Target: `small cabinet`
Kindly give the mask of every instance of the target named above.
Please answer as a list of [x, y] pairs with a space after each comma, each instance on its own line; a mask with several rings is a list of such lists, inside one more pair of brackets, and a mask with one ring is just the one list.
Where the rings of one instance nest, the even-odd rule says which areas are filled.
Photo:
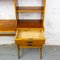
[[32, 46], [30, 47], [36, 46], [34, 47], [38, 46], [36, 47], [40, 46], [45, 43], [45, 39], [43, 30], [38, 28], [21, 28], [19, 29], [18, 29], [16, 34], [15, 41], [16, 44], [22, 46]]

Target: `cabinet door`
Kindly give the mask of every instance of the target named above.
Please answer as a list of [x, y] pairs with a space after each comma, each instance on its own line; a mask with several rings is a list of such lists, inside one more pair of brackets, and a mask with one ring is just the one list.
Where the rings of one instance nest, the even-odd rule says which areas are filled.
[[16, 30], [17, 22], [16, 20], [0, 20], [0, 31], [15, 31]]

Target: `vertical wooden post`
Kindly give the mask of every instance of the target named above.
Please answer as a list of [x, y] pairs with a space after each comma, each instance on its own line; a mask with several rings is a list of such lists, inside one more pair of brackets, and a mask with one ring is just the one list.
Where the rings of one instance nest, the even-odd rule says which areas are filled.
[[40, 60], [42, 60], [42, 47], [41, 45], [40, 52]]
[[20, 59], [20, 49], [18, 44], [18, 60]]
[[14, 4], [15, 14], [16, 17], [16, 0], [14, 0]]

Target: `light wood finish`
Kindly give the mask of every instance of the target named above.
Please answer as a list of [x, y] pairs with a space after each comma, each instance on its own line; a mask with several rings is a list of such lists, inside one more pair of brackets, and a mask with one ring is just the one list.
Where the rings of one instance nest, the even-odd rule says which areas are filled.
[[16, 31], [17, 23], [17, 21], [15, 20], [0, 20], [0, 31]]
[[[21, 48], [40, 48], [40, 59], [42, 60], [42, 47], [45, 42], [45, 38], [43, 33], [43, 29], [41, 28], [18, 28], [17, 31], [15, 38], [15, 41], [16, 45], [19, 45], [18, 50], [18, 59], [20, 59], [20, 53], [19, 55], [20, 49]], [[33, 36], [33, 37], [32, 38], [32, 36]]]
[[15, 34], [0, 34], [0, 36], [15, 36]]
[[[42, 3], [44, 6], [33, 6], [33, 7], [31, 6], [26, 7], [26, 6], [22, 7], [22, 6], [18, 6], [16, 7], [17, 20], [18, 22], [17, 23], [19, 24], [17, 26], [18, 28], [17, 28], [16, 36], [15, 36], [15, 42], [18, 47], [18, 60], [20, 55], [19, 53], [20, 51], [19, 48], [40, 48], [40, 60], [42, 60], [42, 48], [45, 42], [45, 37], [44, 37], [44, 14], [45, 14], [45, 5], [46, 5], [46, 0], [42, 0]], [[35, 19], [30, 21], [29, 19], [26, 19], [26, 20], [22, 20], [21, 19], [19, 20], [19, 13], [22, 13], [22, 12], [25, 13], [26, 12], [30, 13], [30, 12], [38, 12], [41, 13], [41, 19], [38, 20], [36, 20]], [[33, 37], [30, 37], [31, 36], [34, 34], [34, 35], [39, 35], [40, 34], [39, 38], [37, 39], [36, 36], [34, 38]], [[27, 32], [29, 29], [30, 33], [27, 34], [22, 34], [22, 31], [24, 33], [25, 30]], [[26, 35], [28, 36], [29, 35], [30, 38], [26, 37]], [[36, 32], [37, 31], [39, 34], [35, 34]], [[25, 35], [25, 37], [22, 37], [22, 35]], [[31, 32], [32, 30], [33, 32]], [[36, 42], [38, 43], [36, 44]], [[32, 33], [35, 32], [35, 33]], [[39, 21], [40, 20], [40, 21]], [[29, 34], [30, 34], [30, 35]], [[31, 35], [32, 34], [32, 35]], [[19, 46], [18, 45], [19, 45]]]
[[18, 60], [20, 59], [20, 49], [18, 44], [17, 48], [18, 46]]
[[42, 19], [40, 20], [32, 20], [26, 19], [28, 20], [18, 20], [18, 28], [43, 28], [43, 23], [42, 25], [43, 21]]
[[41, 0], [43, 1], [44, 4], [44, 13], [42, 14], [43, 18], [43, 27], [44, 25], [44, 18], [45, 14], [46, 4], [46, 0], [43, 0], [45, 1]]
[[[32, 27], [31, 29], [22, 30], [20, 29], [18, 30], [17, 35], [15, 40], [16, 44], [19, 44], [17, 45], [22, 44], [20, 45], [25, 44], [25, 46], [28, 42], [32, 42], [33, 44], [31, 45], [37, 45], [38, 46], [42, 44], [44, 44], [45, 40], [44, 34], [41, 30], [35, 29], [35, 31]], [[37, 41], [38, 45], [36, 43]]]
[[17, 10], [44, 10], [44, 6], [20, 6], [22, 7], [18, 6], [17, 5]]
[[[14, 4], [15, 10], [15, 16], [17, 16], [16, 13], [16, 2], [18, 1], [14, 0]], [[16, 18], [16, 20], [17, 20], [17, 19]]]
[[17, 10], [17, 12], [45, 12], [42, 10]]
[[[0, 19], [0, 32], [4, 32], [4, 34], [0, 34], [0, 36], [14, 36], [16, 34], [10, 34], [10, 32], [16, 32], [17, 24], [17, 20], [15, 19]], [[12, 0], [15, 2], [13, 2], [15, 10], [15, 17], [16, 15], [16, 0]], [[7, 33], [8, 33], [8, 34], [7, 35]]]
[[42, 47], [41, 45], [40, 52], [40, 60], [42, 60]]
[[0, 31], [0, 36], [15, 36], [15, 32], [17, 31]]

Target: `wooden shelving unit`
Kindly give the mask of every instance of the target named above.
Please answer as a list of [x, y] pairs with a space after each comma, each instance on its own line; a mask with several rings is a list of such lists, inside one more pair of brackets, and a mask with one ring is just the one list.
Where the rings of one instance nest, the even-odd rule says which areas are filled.
[[[45, 3], [44, 0], [42, 0], [42, 6], [18, 6], [16, 5], [16, 14], [17, 14], [17, 20], [19, 21], [17, 23], [19, 25], [17, 26], [19, 29], [20, 27], [23, 28], [24, 27], [25, 28], [25, 27], [28, 28], [29, 27], [29, 28], [39, 28], [40, 25], [40, 28], [44, 29], [44, 12], [45, 12]], [[37, 13], [38, 12], [38, 13], [41, 13], [41, 19], [39, 20], [38, 19], [35, 19], [35, 20], [34, 19], [25, 19], [23, 21], [21, 19], [19, 19], [19, 13], [27, 13], [28, 12], [28, 13], [33, 13], [34, 12], [34, 13]], [[16, 0], [16, 4], [18, 4]], [[27, 24], [29, 24], [27, 25]], [[27, 27], [27, 26], [29, 26]], [[31, 21], [30, 20], [31, 20]], [[34, 20], [34, 21], [33, 21]]]
[[[17, 30], [15, 38], [15, 42], [18, 47], [18, 59], [20, 59], [20, 53], [19, 55], [20, 49], [21, 48], [40, 48], [40, 59], [42, 60], [42, 48], [45, 42], [44, 31], [44, 16], [45, 10], [46, 0], [42, 0], [42, 6], [18, 6], [16, 5], [17, 3], [18, 5], [17, 0], [15, 0], [15, 1], [16, 9], [16, 14], [17, 22], [18, 26], [17, 24]], [[19, 17], [19, 13], [41, 13], [41, 18], [39, 19], [34, 19], [36, 18], [32, 19], [19, 19], [20, 15]], [[38, 33], [38, 31], [40, 35], [39, 36], [41, 37], [36, 39], [36, 38], [35, 33], [37, 33]], [[35, 35], [35, 38], [33, 38], [31, 34], [33, 34], [34, 37]], [[27, 38], [24, 38], [24, 36], [26, 36], [27, 34]], [[36, 44], [37, 41], [38, 44]], [[29, 35], [29, 39], [28, 37]], [[18, 1], [19, 1], [20, 0], [18, 0]], [[23, 3], [23, 2], [22, 1], [22, 3]], [[32, 32], [33, 33], [31, 33], [31, 32]], [[36, 34], [37, 35], [39, 34]], [[40, 38], [41, 38], [41, 39], [40, 40]]]
[[[20, 53], [19, 55], [20, 49], [21, 48], [40, 48], [40, 59], [42, 60], [42, 48], [45, 42], [44, 31], [44, 16], [45, 10], [46, 0], [42, 0], [42, 6], [17, 6], [17, 0], [12, 0], [13, 2], [15, 13], [15, 18], [17, 19], [6, 19], [8, 20], [4, 19], [2, 19], [4, 20], [0, 19], [0, 32], [5, 32], [2, 34], [0, 34], [1, 37], [2, 35], [5, 36], [11, 36], [15, 35], [15, 34], [10, 34], [10, 32], [16, 32], [16, 33], [15, 40], [15, 44], [17, 45], [18, 49], [18, 59], [20, 59]], [[19, 13], [40, 13], [41, 14], [41, 18], [39, 19], [34, 19], [36, 18], [32, 19], [19, 19], [20, 15], [19, 17]], [[9, 34], [6, 34], [7, 33]]]

